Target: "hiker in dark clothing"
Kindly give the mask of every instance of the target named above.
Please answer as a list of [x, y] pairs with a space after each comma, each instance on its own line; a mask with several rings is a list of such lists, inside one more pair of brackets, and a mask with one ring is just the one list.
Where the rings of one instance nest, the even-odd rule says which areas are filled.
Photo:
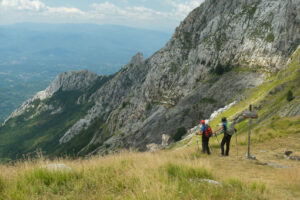
[[210, 154], [209, 143], [209, 138], [210, 136], [208, 132], [209, 132], [208, 128], [210, 127], [204, 123], [206, 122], [203, 120], [201, 120], [202, 127], [201, 128], [200, 134], [196, 134], [198, 135], [202, 135], [202, 147], [203, 153], [206, 153], [206, 151], [208, 155]]
[[[223, 117], [222, 120], [222, 124], [221, 126], [216, 132], [220, 130], [222, 130], [222, 131], [224, 134], [222, 141], [220, 147], [221, 145], [221, 156], [227, 156], [229, 155], [230, 145], [231, 136], [233, 135], [229, 134], [228, 127], [228, 123], [226, 117]], [[226, 151], [224, 155], [224, 146], [226, 143]]]

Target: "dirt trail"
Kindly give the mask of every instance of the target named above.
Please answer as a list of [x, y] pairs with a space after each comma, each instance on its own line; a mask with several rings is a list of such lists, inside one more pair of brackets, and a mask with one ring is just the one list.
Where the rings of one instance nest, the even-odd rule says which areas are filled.
[[266, 184], [268, 191], [271, 195], [272, 199], [300, 199], [300, 161], [291, 160], [284, 157], [284, 153], [287, 149], [294, 152], [290, 155], [296, 156], [296, 155], [300, 156], [300, 133], [296, 134], [292, 134], [287, 137], [269, 140], [263, 143], [259, 143], [251, 145], [251, 154], [256, 156], [256, 160], [250, 160], [246, 159], [247, 146], [239, 146], [239, 154], [237, 158], [236, 147], [232, 145], [229, 157], [219, 157], [219, 149], [213, 149], [213, 155], [206, 158], [210, 163], [214, 171], [216, 171], [218, 176], [225, 179], [232, 178], [238, 178], [245, 182], [254, 182], [252, 181], [262, 182]]

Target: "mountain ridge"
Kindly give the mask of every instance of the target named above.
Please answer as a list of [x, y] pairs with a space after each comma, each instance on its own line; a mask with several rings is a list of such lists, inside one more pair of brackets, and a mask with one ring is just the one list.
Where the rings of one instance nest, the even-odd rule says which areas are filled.
[[[66, 120], [67, 126], [63, 126], [63, 131], [59, 131], [59, 139], [51, 142], [60, 148], [54, 152], [59, 153], [69, 152], [72, 148], [80, 155], [101, 153], [105, 154], [125, 148], [132, 148], [140, 150], [146, 150], [146, 145], [153, 142], [160, 143], [162, 134], [169, 134], [173, 136], [178, 128], [183, 127], [190, 128], [196, 125], [200, 119], [207, 118], [213, 111], [230, 103], [235, 100], [244, 99], [244, 92], [263, 83], [269, 74], [285, 68], [287, 60], [300, 43], [299, 12], [299, 0], [287, 1], [256, 0], [242, 1], [222, 1], [207, 0], [197, 8], [181, 23], [168, 43], [148, 59], [144, 60], [141, 54], [134, 56], [131, 62], [96, 88], [86, 98], [84, 94], [79, 94], [71, 101], [76, 105], [79, 100], [84, 98], [89, 105], [83, 112], [79, 120], [70, 123]], [[2, 129], [8, 130], [16, 119], [10, 119]], [[21, 123], [26, 126], [26, 121]], [[37, 123], [33, 119], [32, 123]], [[34, 109], [30, 112], [35, 113]], [[85, 138], [84, 142], [80, 141]]]

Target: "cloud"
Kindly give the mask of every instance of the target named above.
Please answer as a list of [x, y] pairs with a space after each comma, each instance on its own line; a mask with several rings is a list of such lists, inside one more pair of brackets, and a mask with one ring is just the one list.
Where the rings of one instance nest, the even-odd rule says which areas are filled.
[[8, 11], [20, 11], [35, 12], [39, 12], [45, 14], [79, 14], [83, 15], [85, 13], [84, 12], [77, 8], [71, 7], [52, 7], [48, 6], [39, 0], [2, 0], [0, 3], [0, 9]]
[[[102, 3], [94, 3], [90, 5], [89, 9], [84, 10], [74, 7], [54, 6], [50, 6], [44, 3], [43, 0], [0, 0], [0, 24], [7, 23], [12, 23], [25, 21], [40, 22], [54, 22], [67, 23], [71, 22], [109, 24], [118, 24], [148, 28], [155, 28], [167, 30], [173, 29], [191, 10], [200, 5], [203, 0], [161, 0], [161, 5], [165, 6], [167, 5], [170, 9], [162, 11], [159, 8], [159, 4], [156, 9], [143, 6], [129, 6], [130, 4], [125, 3], [128, 0], [120, 0], [127, 5], [126, 7], [122, 7], [118, 4], [114, 4], [109, 1], [108, 0]], [[149, 0], [139, 0], [144, 2]]]
[[169, 18], [170, 18], [174, 15], [170, 12], [163, 12], [142, 6], [129, 6], [122, 8], [116, 5], [109, 2], [106, 2], [102, 3], [96, 3], [92, 4], [92, 11], [90, 12], [91, 16], [96, 15], [94, 16], [100, 15], [99, 14], [108, 18], [111, 17], [116, 17], [121, 19], [142, 20], [152, 20], [160, 18], [160, 19]]
[[128, 14], [126, 10], [124, 10], [113, 4], [108, 2], [103, 2], [105, 3], [96, 3], [92, 4], [92, 8], [94, 13], [97, 12], [101, 13], [99, 14], [114, 15], [124, 15]]
[[50, 15], [51, 12], [51, 14], [55, 13], [64, 14], [76, 14], [85, 15], [86, 13], [77, 8], [69, 7], [49, 7], [48, 6], [47, 11]]
[[165, 0], [165, 2], [169, 5], [173, 7], [173, 12], [177, 13], [176, 14], [176, 15], [185, 16], [192, 10], [200, 5], [204, 0], [192, 0], [186, 1], [183, 3], [177, 1], [171, 0]]
[[19, 10], [23, 11], [27, 10], [32, 11], [40, 11], [46, 8], [45, 4], [41, 2], [38, 0], [2, 0], [0, 4], [0, 8], [7, 10]]

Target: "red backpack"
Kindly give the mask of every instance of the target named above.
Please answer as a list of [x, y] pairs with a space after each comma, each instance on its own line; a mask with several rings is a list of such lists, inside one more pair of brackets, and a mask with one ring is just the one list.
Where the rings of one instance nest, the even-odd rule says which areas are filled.
[[212, 130], [210, 126], [209, 125], [205, 125], [205, 129], [204, 133], [207, 138], [211, 137], [212, 135]]

